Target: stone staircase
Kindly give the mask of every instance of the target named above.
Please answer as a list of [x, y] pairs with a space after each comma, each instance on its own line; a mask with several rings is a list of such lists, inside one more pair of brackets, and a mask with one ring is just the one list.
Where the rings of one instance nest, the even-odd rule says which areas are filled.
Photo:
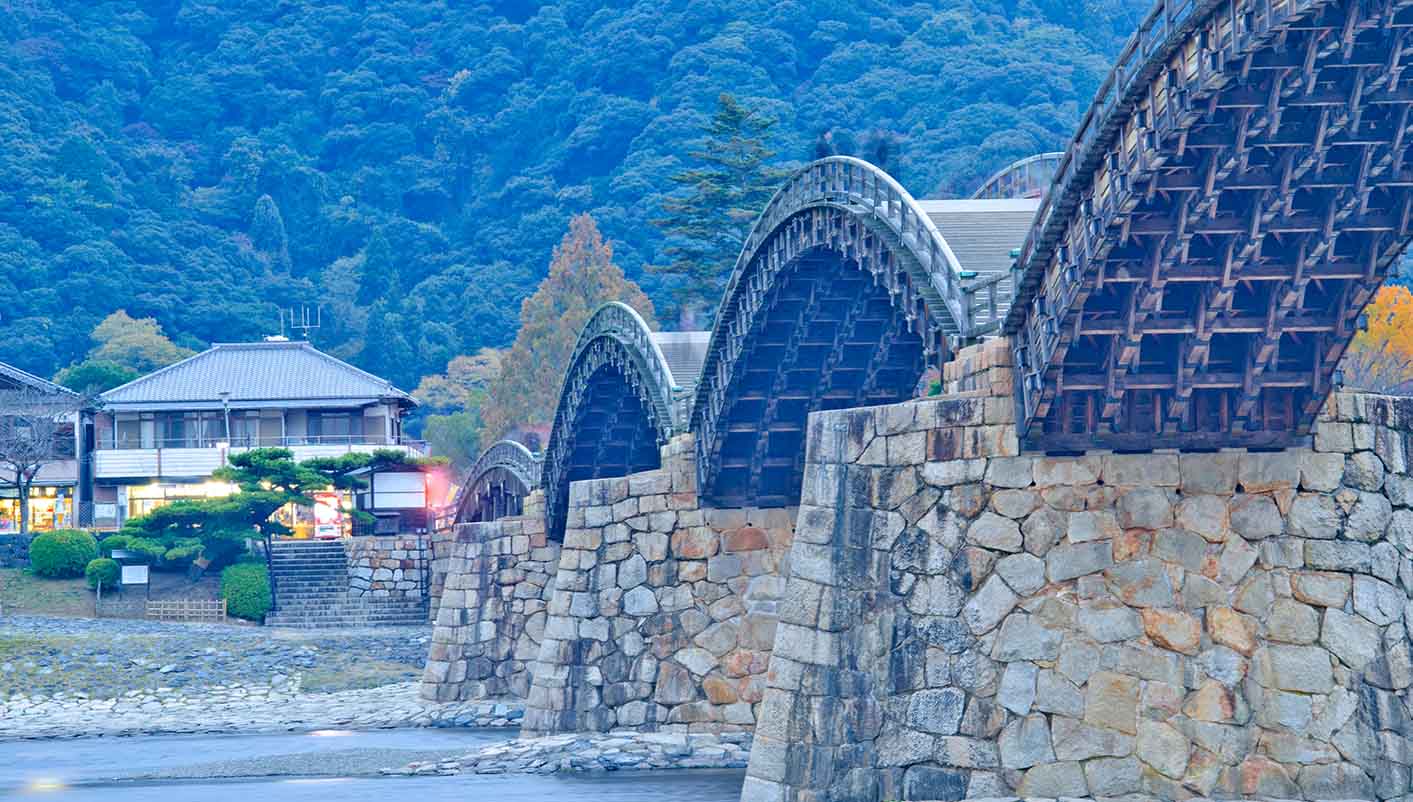
[[271, 564], [277, 603], [276, 610], [266, 617], [265, 625], [298, 628], [327, 628], [422, 625], [428, 622], [425, 602], [419, 599], [385, 598], [349, 595], [348, 563], [343, 544], [337, 541], [278, 541], [273, 546]]

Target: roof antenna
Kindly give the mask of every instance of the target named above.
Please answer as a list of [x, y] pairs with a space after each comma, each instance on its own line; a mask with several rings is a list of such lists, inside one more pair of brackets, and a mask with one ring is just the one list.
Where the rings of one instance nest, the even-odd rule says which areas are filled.
[[288, 332], [299, 332], [300, 339], [307, 341], [311, 331], [321, 327], [322, 319], [322, 306], [316, 306], [311, 313], [311, 309], [306, 305], [302, 305], [298, 308], [280, 309], [280, 335], [276, 338], [267, 338], [273, 340], [288, 341], [289, 337], [286, 334], [286, 321], [288, 321]]

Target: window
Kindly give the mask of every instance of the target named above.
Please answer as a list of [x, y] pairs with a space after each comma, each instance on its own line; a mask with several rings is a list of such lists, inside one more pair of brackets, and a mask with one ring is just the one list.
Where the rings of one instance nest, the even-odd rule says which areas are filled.
[[346, 412], [310, 412], [309, 417], [309, 434], [316, 442], [337, 443], [357, 442], [361, 440], [362, 432], [362, 414]]
[[230, 412], [230, 422], [231, 428], [230, 439], [231, 445], [244, 446], [260, 445], [260, 413], [255, 411]]

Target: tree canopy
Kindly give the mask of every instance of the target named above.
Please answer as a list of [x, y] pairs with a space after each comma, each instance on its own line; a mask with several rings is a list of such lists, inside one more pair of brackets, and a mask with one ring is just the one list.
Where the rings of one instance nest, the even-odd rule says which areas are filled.
[[559, 387], [581, 329], [595, 310], [605, 302], [620, 301], [634, 308], [652, 328], [656, 326], [653, 304], [614, 262], [613, 245], [604, 241], [593, 218], [585, 214], [571, 219], [569, 230], [555, 249], [548, 276], [521, 306], [520, 327], [513, 345], [503, 359], [498, 379], [492, 383], [483, 416], [487, 435], [493, 439], [517, 427], [548, 424], [554, 415]]
[[681, 191], [661, 202], [666, 216], [655, 221], [667, 235], [664, 253], [670, 262], [648, 270], [668, 277], [684, 329], [705, 325], [722, 293], [753, 220], [766, 205], [784, 174], [770, 165], [774, 155], [765, 142], [775, 122], [744, 106], [730, 94], [722, 94], [702, 145], [688, 155], [699, 165], [680, 171], [670, 178]]
[[176, 2], [35, 0], [8, 4], [0, 19], [0, 226], [0, 360], [45, 376], [87, 358], [90, 330], [115, 311], [156, 322], [179, 348], [199, 349], [214, 341], [254, 340], [279, 331], [279, 309], [306, 305], [324, 310], [314, 344], [410, 388], [457, 356], [512, 343], [521, 303], [545, 276], [551, 250], [574, 215], [591, 214], [615, 248], [614, 261], [660, 305], [672, 297], [671, 275], [646, 274], [643, 266], [672, 264], [668, 235], [649, 223], [686, 192], [670, 177], [695, 168], [722, 92], [731, 92], [742, 108], [776, 123], [760, 136], [777, 169], [804, 162], [825, 139], [833, 151], [878, 158], [917, 196], [962, 195], [1010, 159], [1064, 146], [1121, 44], [1150, 6], [1149, 0], [923, 0], [907, 3], [776, 0], [634, 0], [624, 3], [373, 0]]

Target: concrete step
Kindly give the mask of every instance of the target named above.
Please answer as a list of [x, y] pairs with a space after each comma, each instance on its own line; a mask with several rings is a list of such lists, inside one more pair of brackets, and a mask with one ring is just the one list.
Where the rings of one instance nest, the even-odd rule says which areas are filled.
[[422, 608], [426, 605], [420, 600], [410, 599], [387, 599], [371, 602], [354, 601], [344, 598], [339, 600], [298, 600], [289, 604], [280, 606], [280, 610], [306, 609], [316, 612], [325, 613], [398, 611], [415, 608]]

